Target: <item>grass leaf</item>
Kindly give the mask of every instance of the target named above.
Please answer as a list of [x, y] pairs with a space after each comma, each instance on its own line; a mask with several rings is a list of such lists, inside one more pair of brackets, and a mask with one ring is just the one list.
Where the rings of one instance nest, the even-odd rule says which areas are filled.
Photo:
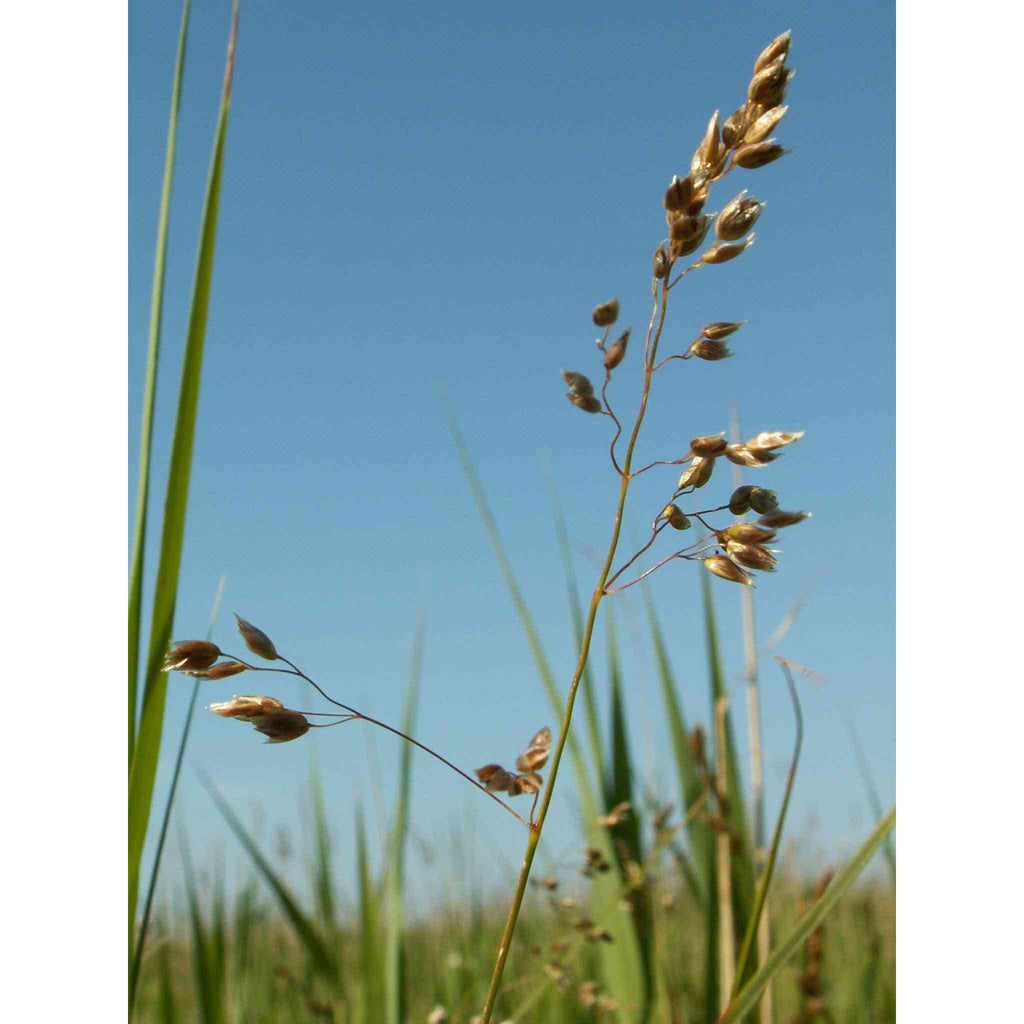
[[151, 630], [141, 714], [129, 775], [128, 898], [129, 958], [132, 954], [140, 867], [147, 832], [161, 739], [167, 680], [161, 669], [162, 658], [170, 644], [184, 536], [191, 463], [207, 317], [212, 280], [214, 252], [238, 18], [238, 0], [234, 2], [225, 75], [203, 212], [178, 405], [165, 500], [160, 556], [155, 587]]
[[205, 776], [201, 776], [201, 780], [230, 827], [253, 861], [256, 867], [273, 892], [281, 908], [315, 967], [323, 974], [333, 979], [337, 977], [337, 965], [333, 956], [282, 880], [276, 873], [240, 820], [236, 816], [228, 803]]
[[834, 878], [822, 895], [800, 920], [733, 1000], [716, 1024], [729, 1024], [740, 1019], [755, 1006], [764, 988], [798, 950], [807, 937], [835, 906], [843, 895], [853, 884], [895, 826], [896, 809], [894, 805], [884, 816], [854, 857]]

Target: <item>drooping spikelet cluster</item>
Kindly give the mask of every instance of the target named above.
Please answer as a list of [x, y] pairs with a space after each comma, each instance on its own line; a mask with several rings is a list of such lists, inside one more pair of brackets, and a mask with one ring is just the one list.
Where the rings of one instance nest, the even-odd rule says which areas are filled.
[[511, 796], [516, 796], [526, 793], [538, 793], [543, 783], [542, 778], [537, 771], [544, 766], [550, 753], [551, 731], [549, 727], [544, 727], [535, 734], [525, 749], [516, 760], [516, 773], [506, 771], [500, 764], [488, 764], [476, 770], [476, 774], [480, 781], [489, 792], [506, 792]]
[[[288, 742], [306, 734], [312, 726], [304, 713], [287, 708], [274, 697], [258, 695], [235, 695], [231, 701], [210, 704], [207, 709], [221, 716], [248, 722], [267, 738], [268, 743]], [[163, 671], [179, 671], [196, 678], [213, 681], [227, 678], [248, 670], [260, 671], [243, 661], [226, 656], [212, 641], [194, 640], [175, 643], [164, 657]], [[276, 662], [280, 657], [273, 643], [265, 633], [236, 615], [238, 630], [250, 651], [263, 659]], [[340, 714], [338, 718], [350, 717]]]

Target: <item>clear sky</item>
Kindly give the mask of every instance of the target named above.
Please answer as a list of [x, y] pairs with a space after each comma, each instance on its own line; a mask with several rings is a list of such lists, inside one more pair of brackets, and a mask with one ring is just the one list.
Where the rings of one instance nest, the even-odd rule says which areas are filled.
[[[215, 641], [238, 651], [230, 611], [252, 620], [338, 699], [398, 724], [417, 608], [426, 603], [427, 635], [417, 735], [467, 769], [512, 758], [541, 724], [555, 725], [443, 418], [442, 393], [458, 418], [563, 688], [575, 659], [547, 478], [553, 476], [575, 548], [581, 589], [588, 594], [608, 538], [617, 487], [607, 456], [608, 421], [578, 412], [565, 400], [560, 368], [598, 375], [590, 308], [613, 295], [622, 301], [622, 324], [641, 330], [649, 315], [650, 254], [665, 233], [661, 199], [673, 172], [683, 174], [711, 113], [740, 105], [756, 53], [779, 32], [792, 28], [790, 110], [776, 135], [793, 152], [768, 168], [731, 175], [714, 190], [708, 209], [718, 209], [742, 187], [766, 202], [752, 249], [729, 265], [705, 268], [674, 292], [663, 346], [682, 348], [705, 322], [747, 319], [728, 362], [678, 364], [658, 374], [638, 458], [678, 458], [692, 436], [726, 430], [731, 400], [739, 403], [745, 437], [764, 429], [806, 430], [808, 435], [750, 481], [778, 489], [783, 507], [812, 509], [813, 519], [782, 534], [779, 572], [760, 578], [755, 607], [762, 640], [802, 596], [807, 601], [779, 651], [828, 680], [802, 686], [806, 741], [788, 831], [810, 863], [834, 862], [869, 832], [872, 821], [848, 729], [856, 728], [885, 807], [894, 797], [894, 102], [894, 14], [890, 3], [690, 6], [686, 4], [283, 4], [243, 2], [175, 637], [203, 636], [220, 575], [228, 579]], [[352, 879], [351, 823], [357, 799], [384, 828], [395, 788], [399, 754], [391, 736], [354, 724], [270, 748], [251, 730], [200, 712], [189, 745], [177, 812], [202, 863], [221, 849], [232, 871], [245, 860], [196, 778], [205, 770], [250, 820], [257, 805], [268, 845], [284, 824], [301, 850], [311, 757], [318, 758], [339, 845], [339, 878]], [[155, 230], [179, 8], [135, 3], [129, 7], [129, 431], [134, 481]], [[154, 495], [162, 496], [198, 224], [224, 60], [229, 4], [196, 0], [189, 39], [172, 216], [154, 472]], [[488, 884], [522, 855], [522, 828], [452, 774], [416, 755], [411, 870], [427, 880], [454, 876], [449, 837], [465, 834], [472, 860], [467, 876]], [[677, 787], [639, 593], [605, 602], [618, 619], [631, 736], [643, 782], [675, 802]], [[698, 568], [681, 562], [656, 573], [651, 583], [689, 720], [709, 722]], [[767, 662], [762, 679], [769, 811], [779, 806], [794, 728], [781, 677]], [[714, 581], [740, 750], [747, 757], [738, 587]], [[542, 856], [570, 867], [581, 845], [567, 771], [546, 829]], [[161, 808], [192, 684], [172, 676], [154, 814]], [[672, 468], [639, 480], [626, 519], [639, 535], [675, 482]], [[630, 416], [640, 391], [640, 345], [634, 344], [612, 385], [617, 411]], [[256, 687], [300, 708], [321, 707], [289, 679]], [[601, 707], [608, 707], [604, 615], [592, 656]], [[201, 704], [253, 689], [245, 677], [203, 687]], [[723, 465], [700, 495], [725, 499], [733, 484]], [[178, 887], [181, 874], [172, 855], [164, 880]]]

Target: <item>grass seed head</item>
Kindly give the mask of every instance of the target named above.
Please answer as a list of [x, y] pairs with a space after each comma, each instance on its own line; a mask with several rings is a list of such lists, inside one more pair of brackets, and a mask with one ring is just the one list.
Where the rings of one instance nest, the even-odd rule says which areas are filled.
[[790, 152], [770, 139], [765, 141], [743, 146], [737, 150], [733, 160], [736, 165], [746, 169], [758, 169], [781, 158]]
[[755, 74], [759, 72], [779, 58], [785, 59], [788, 55], [791, 43], [791, 30], [788, 30], [775, 38], [761, 53], [756, 60], [754, 66]]
[[746, 321], [741, 322], [716, 322], [705, 325], [702, 329], [701, 334], [704, 338], [717, 341], [729, 336], [736, 332], [744, 325]]
[[561, 374], [566, 384], [574, 394], [584, 396], [589, 395], [593, 395], [593, 385], [587, 377], [581, 374], [572, 371], [562, 370]]
[[762, 467], [777, 458], [779, 453], [770, 449], [758, 448], [751, 448], [744, 444], [734, 444], [728, 446], [725, 455], [727, 459], [737, 465], [750, 468]]
[[718, 361], [730, 357], [734, 354], [724, 342], [705, 338], [700, 338], [690, 346], [689, 353], [703, 360], [710, 361]]
[[749, 127], [743, 137], [744, 144], [752, 144], [761, 142], [767, 139], [781, 119], [788, 111], [788, 106], [780, 105], [771, 108], [761, 115]]
[[306, 734], [310, 728], [308, 720], [299, 712], [288, 709], [283, 709], [266, 715], [259, 716], [249, 719], [256, 729], [267, 737], [267, 743], [279, 743], [292, 741]]
[[602, 412], [601, 403], [592, 394], [584, 395], [574, 392], [569, 392], [567, 395], [568, 400], [575, 406], [588, 413], [594, 414]]
[[752, 197], [747, 197], [743, 191], [726, 205], [720, 214], [715, 225], [716, 236], [723, 241], [734, 241], [746, 235], [757, 221], [765, 205]]
[[720, 542], [726, 543], [733, 541], [743, 544], [766, 544], [775, 537], [775, 531], [752, 523], [738, 523], [731, 526], [722, 531], [719, 535]]
[[676, 504], [670, 504], [663, 509], [661, 515], [675, 530], [684, 530], [690, 528], [692, 524], [689, 519]]
[[674, 176], [669, 186], [664, 199], [664, 206], [667, 211], [674, 212], [682, 212], [686, 210], [694, 194], [694, 186], [693, 179], [689, 176], [682, 179]]
[[778, 529], [797, 524], [810, 517], [811, 513], [802, 511], [795, 512], [776, 510], [759, 517], [758, 523], [772, 529]]
[[750, 507], [750, 497], [755, 488], [751, 485], [742, 485], [734, 490], [729, 500], [729, 510], [733, 515], [740, 516], [746, 513]]
[[704, 559], [705, 567], [713, 574], [726, 580], [748, 586], [754, 586], [753, 577], [729, 558], [722, 555], [712, 555]]
[[703, 486], [710, 480], [715, 462], [714, 458], [705, 458], [697, 456], [692, 459], [688, 468], [684, 471], [679, 480], [677, 489], [681, 491], [687, 487], [699, 488]]
[[631, 328], [627, 328], [609, 348], [604, 357], [603, 365], [608, 370], [613, 369], [619, 365], [624, 357], [631, 332]]
[[228, 660], [214, 665], [207, 669], [199, 671], [192, 671], [188, 673], [194, 677], [209, 680], [218, 680], [236, 675], [247, 670], [248, 666], [238, 661]]
[[747, 544], [734, 540], [729, 540], [726, 545], [726, 551], [729, 557], [748, 569], [754, 569], [765, 572], [774, 571], [777, 560], [769, 549], [759, 544]]
[[748, 247], [754, 243], [756, 236], [751, 234], [742, 242], [728, 243], [720, 242], [713, 245], [702, 255], [702, 263], [718, 265], [727, 262], [741, 255]]
[[209, 669], [220, 656], [221, 652], [217, 646], [210, 642], [202, 640], [180, 642], [173, 645], [165, 655], [163, 663], [163, 671], [201, 672]]
[[239, 632], [250, 651], [267, 660], [277, 660], [278, 656], [275, 646], [266, 634], [236, 614], [235, 615]]
[[711, 226], [712, 219], [708, 214], [699, 216], [699, 230], [687, 241], [672, 241], [671, 246], [671, 255], [673, 259], [689, 255], [696, 251], [703, 243]]
[[778, 498], [776, 492], [772, 490], [758, 487], [754, 487], [750, 493], [750, 506], [757, 514], [765, 514], [775, 511], [778, 507]]
[[242, 718], [246, 719], [276, 711], [283, 710], [284, 706], [280, 701], [272, 697], [248, 695], [235, 695], [231, 701], [210, 704], [207, 709], [223, 717]]
[[620, 305], [618, 299], [612, 299], [595, 307], [592, 314], [592, 318], [595, 325], [599, 327], [607, 327], [613, 325], [617, 320], [619, 313]]
[[509, 792], [515, 777], [497, 764], [490, 764], [474, 771], [478, 778], [488, 792]]
[[724, 453], [729, 444], [721, 433], [717, 435], [706, 435], [694, 438], [690, 443], [690, 450], [694, 455], [706, 458], [712, 458]]
[[654, 253], [653, 262], [653, 276], [658, 280], [665, 278], [671, 270], [672, 260], [668, 252], [662, 244]]

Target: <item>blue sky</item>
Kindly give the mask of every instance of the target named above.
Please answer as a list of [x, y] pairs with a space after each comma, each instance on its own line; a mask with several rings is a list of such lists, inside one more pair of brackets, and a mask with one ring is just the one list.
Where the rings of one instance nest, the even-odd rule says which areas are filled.
[[[589, 592], [609, 533], [617, 485], [607, 458], [608, 423], [569, 406], [558, 370], [598, 374], [590, 308], [613, 295], [622, 301], [622, 326], [647, 324], [650, 255], [665, 231], [661, 199], [673, 172], [682, 174], [714, 108], [726, 115], [741, 102], [754, 57], [777, 32], [792, 28], [790, 110], [776, 134], [792, 152], [778, 164], [723, 180], [708, 205], [717, 210], [742, 187], [766, 202], [754, 246], [735, 262], [696, 273], [675, 293], [663, 345], [681, 348], [709, 320], [747, 320], [726, 363], [679, 364], [658, 375], [640, 447], [641, 462], [682, 455], [691, 436], [727, 429], [730, 401], [739, 403], [745, 437], [763, 429], [806, 430], [807, 436], [754, 478], [815, 518], [781, 535], [780, 571], [760, 581], [755, 600], [762, 639], [804, 594], [808, 599], [780, 651], [828, 678], [827, 686], [802, 685], [806, 742], [788, 830], [809, 862], [834, 861], [870, 831], [870, 814], [847, 729], [856, 727], [885, 806], [894, 796], [894, 217], [894, 20], [891, 5], [779, 4], [770, 14], [750, 4], [690, 11], [685, 5], [484, 5], [347, 7], [243, 4], [176, 636], [202, 636], [220, 575], [228, 577], [216, 642], [237, 650], [230, 610], [248, 617], [338, 698], [397, 724], [417, 608], [426, 602], [427, 636], [417, 735], [466, 768], [511, 758], [551, 714], [447, 431], [440, 393], [457, 416], [559, 678], [568, 683], [574, 656], [546, 475], [552, 475], [569, 520], [582, 591]], [[352, 725], [266, 748], [253, 731], [202, 712], [194, 725], [177, 812], [201, 861], [221, 848], [232, 870], [245, 863], [195, 776], [205, 770], [245, 813], [259, 804], [268, 843], [279, 824], [301, 833], [311, 755], [318, 758], [340, 847], [339, 876], [352, 878], [349, 836], [357, 799], [384, 825], [395, 787], [398, 754], [390, 736]], [[154, 237], [179, 10], [134, 4], [129, 11], [129, 472], [134, 481]], [[172, 216], [154, 485], [163, 488], [198, 221], [223, 66], [229, 5], [198, 2], [193, 5]], [[454, 776], [416, 757], [414, 829], [435, 851], [431, 867], [414, 851], [412, 870], [431, 880], [453, 874], [445, 852], [449, 831], [472, 836], [472, 877], [487, 885], [521, 855], [522, 829]], [[668, 799], [677, 799], [669, 746], [638, 593], [605, 602], [616, 616], [638, 772]], [[680, 563], [656, 573], [651, 583], [689, 719], [709, 721], [697, 567]], [[778, 806], [793, 732], [781, 676], [765, 666], [763, 701], [769, 809]], [[738, 588], [714, 582], [741, 751], [746, 749]], [[544, 856], [571, 866], [580, 846], [568, 773], [545, 832]], [[626, 521], [639, 535], [675, 481], [671, 468], [639, 479]], [[159, 808], [186, 710], [190, 683], [176, 676], [169, 690]], [[613, 383], [616, 409], [630, 415], [640, 391], [638, 344]], [[592, 652], [600, 702], [608, 704], [604, 624]], [[261, 686], [296, 707], [320, 707], [288, 679], [273, 687]], [[244, 677], [203, 688], [202, 704], [250, 690]], [[732, 481], [720, 468], [704, 493], [727, 496]], [[164, 877], [173, 888], [181, 878], [173, 856]]]

